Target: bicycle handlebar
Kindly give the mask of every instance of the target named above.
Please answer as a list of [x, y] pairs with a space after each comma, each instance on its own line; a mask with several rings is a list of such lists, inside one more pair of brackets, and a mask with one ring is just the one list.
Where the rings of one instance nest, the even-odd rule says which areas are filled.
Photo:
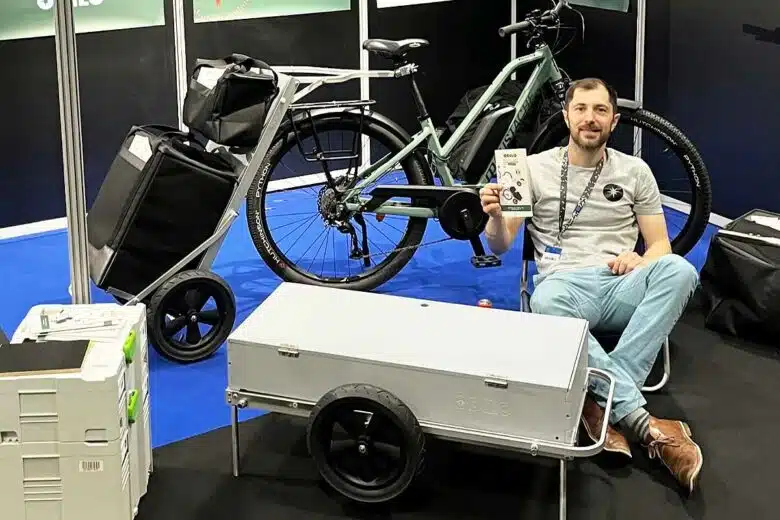
[[548, 23], [557, 21], [558, 15], [563, 8], [568, 6], [568, 0], [558, 0], [556, 6], [552, 9], [543, 13], [535, 19], [530, 17], [523, 21], [505, 26], [499, 29], [499, 36], [504, 37], [523, 31], [541, 23]]
[[532, 25], [530, 21], [524, 21], [517, 23], [508, 25], [499, 29], [499, 34], [502, 38], [525, 30]]

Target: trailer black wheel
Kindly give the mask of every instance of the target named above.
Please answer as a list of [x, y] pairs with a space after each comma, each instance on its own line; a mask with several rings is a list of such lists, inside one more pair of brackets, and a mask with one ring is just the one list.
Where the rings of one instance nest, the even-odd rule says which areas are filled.
[[387, 502], [401, 495], [410, 485], [422, 467], [425, 448], [424, 434], [413, 413], [397, 397], [379, 388], [364, 384], [343, 385], [324, 395], [311, 413], [307, 430], [308, 448], [324, 480], [335, 490], [349, 499], [363, 503]]
[[195, 270], [178, 273], [165, 282], [153, 295], [147, 310], [147, 323], [151, 342], [158, 353], [170, 360], [183, 363], [193, 363], [210, 357], [220, 348], [232, 330], [236, 315], [236, 309], [234, 296], [228, 284], [220, 277], [212, 272]]

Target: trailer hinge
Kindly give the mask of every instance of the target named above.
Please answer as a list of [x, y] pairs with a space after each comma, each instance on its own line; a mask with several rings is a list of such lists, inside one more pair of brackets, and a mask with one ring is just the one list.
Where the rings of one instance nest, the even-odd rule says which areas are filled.
[[508, 383], [506, 380], [495, 378], [486, 378], [484, 381], [486, 386], [493, 388], [505, 389], [508, 388]]
[[300, 354], [299, 353], [298, 349], [292, 346], [282, 346], [278, 348], [278, 353], [280, 356], [294, 358], [298, 358]]

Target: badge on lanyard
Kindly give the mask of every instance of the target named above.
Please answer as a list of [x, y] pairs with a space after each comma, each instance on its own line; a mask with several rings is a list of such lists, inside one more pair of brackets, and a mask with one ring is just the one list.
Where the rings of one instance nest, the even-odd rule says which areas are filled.
[[543, 260], [549, 262], [556, 262], [560, 260], [562, 252], [561, 247], [547, 246], [543, 254]]

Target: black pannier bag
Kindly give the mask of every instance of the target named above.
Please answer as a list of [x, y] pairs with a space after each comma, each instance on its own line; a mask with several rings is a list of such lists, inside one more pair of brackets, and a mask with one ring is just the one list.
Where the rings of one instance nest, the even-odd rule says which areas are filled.
[[777, 345], [777, 339], [780, 335], [780, 231], [765, 224], [767, 220], [780, 223], [780, 214], [759, 210], [753, 210], [728, 224], [712, 237], [707, 259], [701, 273], [701, 292], [706, 317], [705, 325], [712, 330], [734, 336]]
[[[104, 180], [87, 216], [88, 238], [88, 252], [91, 279], [98, 287], [109, 292], [113, 289], [135, 296], [214, 234], [229, 203], [237, 181], [240, 163], [223, 148], [211, 153], [189, 135], [167, 126], [151, 125], [131, 128]], [[194, 268], [200, 259], [200, 255], [185, 268]]]
[[[456, 179], [470, 183], [476, 183], [494, 159], [495, 150], [499, 148], [502, 140], [516, 114], [515, 104], [525, 88], [525, 83], [518, 81], [508, 81], [500, 87], [472, 125], [467, 129], [452, 153], [448, 163], [451, 172]], [[535, 133], [539, 126], [552, 112], [546, 113], [545, 109], [552, 100], [539, 95], [528, 108], [532, 117], [527, 117], [517, 129], [513, 141], [507, 144], [509, 148], [526, 148], [530, 146]], [[484, 85], [468, 91], [460, 100], [440, 131], [440, 138], [444, 143], [448, 140], [467, 116], [469, 112], [490, 86]]]
[[235, 54], [227, 58], [214, 60], [198, 59], [183, 103], [183, 120], [190, 130], [199, 134], [216, 143], [226, 146], [241, 148], [254, 148], [258, 143], [270, 104], [278, 93], [278, 76], [266, 63], [243, 55]]

